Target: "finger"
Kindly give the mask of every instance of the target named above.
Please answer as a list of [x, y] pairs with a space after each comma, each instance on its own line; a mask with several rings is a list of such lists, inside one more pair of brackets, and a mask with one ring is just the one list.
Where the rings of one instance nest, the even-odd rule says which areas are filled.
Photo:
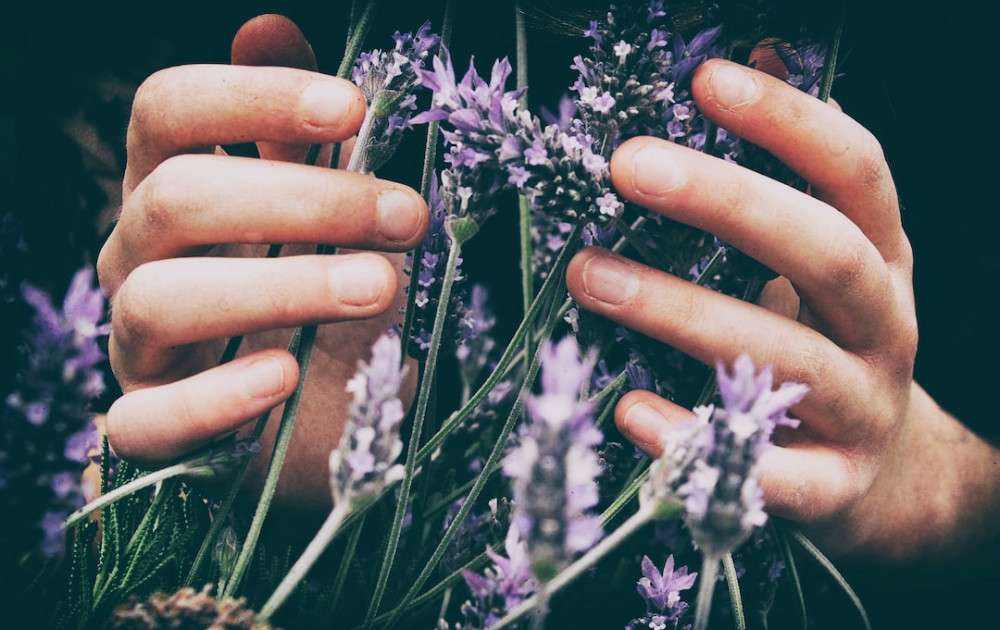
[[395, 270], [385, 258], [376, 254], [361, 253], [339, 256], [297, 256], [277, 259], [187, 258], [158, 261], [144, 265], [133, 271], [112, 300], [112, 335], [109, 345], [109, 354], [115, 374], [127, 375], [133, 383], [161, 377], [178, 355], [171, 350], [199, 342], [254, 332], [337, 321], [370, 318], [387, 310], [397, 297], [397, 278]]
[[298, 367], [292, 355], [280, 350], [270, 350], [243, 357], [189, 378], [164, 385], [131, 391], [115, 401], [107, 413], [107, 427], [110, 444], [118, 456], [139, 462], [164, 462], [180, 456], [236, 429], [287, 399], [298, 385]]
[[[272, 66], [296, 68], [315, 72], [318, 68], [313, 50], [295, 23], [284, 16], [269, 14], [253, 18], [242, 26], [234, 37], [231, 50], [231, 60], [233, 65], [253, 66]], [[296, 162], [301, 162], [307, 154], [310, 144], [295, 144], [262, 142], [257, 145], [260, 158]]]
[[768, 150], [810, 183], [814, 194], [842, 212], [860, 227], [889, 263], [907, 263], [910, 256], [908, 243], [902, 231], [896, 190], [881, 148], [874, 136], [855, 121], [828, 105], [766, 74], [723, 60], [709, 60], [697, 70], [692, 81], [692, 90], [698, 105], [706, 116], [729, 131]]
[[824, 203], [762, 175], [693, 150], [653, 138], [635, 138], [623, 144], [612, 156], [611, 171], [614, 186], [628, 199], [671, 218], [706, 230], [729, 242], [790, 280], [815, 313], [828, 324], [827, 333], [851, 348], [868, 349], [883, 340], [884, 331], [901, 316], [890, 271], [878, 251], [852, 221]]
[[419, 194], [405, 186], [354, 173], [285, 163], [221, 156], [185, 155], [172, 158], [156, 169], [125, 202], [120, 220], [97, 261], [103, 284], [113, 290], [133, 268], [150, 261], [198, 253], [217, 243], [322, 243], [346, 247], [401, 251], [414, 247], [425, 234], [429, 221], [427, 206]]
[[351, 82], [303, 70], [286, 68], [198, 65], [165, 69], [149, 77], [137, 91], [127, 136], [129, 159], [123, 184], [126, 197], [161, 161], [183, 152], [210, 152], [217, 145], [259, 141], [267, 141], [306, 144], [338, 142], [354, 136], [364, 118], [365, 102], [359, 90]]
[[695, 417], [692, 412], [651, 392], [642, 390], [633, 390], [622, 397], [616, 406], [614, 416], [617, 427], [626, 438], [650, 457], [658, 457], [662, 454], [664, 433], [676, 429], [686, 421]]
[[856, 440], [882, 427], [876, 420], [882, 405], [870, 390], [868, 367], [863, 360], [845, 352], [819, 332], [770, 311], [644, 266], [600, 248], [587, 248], [571, 259], [567, 273], [567, 286], [572, 297], [583, 308], [614, 320], [645, 335], [661, 340], [708, 365], [713, 365], [719, 360], [731, 364], [741, 353], [749, 354], [757, 365], [772, 365], [778, 381], [792, 381], [809, 385], [812, 391], [795, 409], [806, 425], [806, 431], [815, 432], [830, 440]]

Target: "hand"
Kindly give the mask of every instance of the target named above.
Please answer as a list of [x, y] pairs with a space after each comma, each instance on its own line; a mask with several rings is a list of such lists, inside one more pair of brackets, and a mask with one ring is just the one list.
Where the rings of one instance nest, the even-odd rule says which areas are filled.
[[[910, 246], [902, 229], [896, 191], [879, 144], [871, 134], [838, 110], [763, 73], [720, 60], [706, 62], [693, 78], [693, 93], [703, 113], [722, 127], [768, 150], [810, 183], [811, 196], [738, 166], [674, 144], [647, 137], [625, 142], [613, 155], [610, 175], [619, 193], [642, 206], [713, 233], [780, 273], [755, 306], [711, 291], [597, 248], [583, 250], [570, 262], [567, 281], [572, 296], [581, 306], [659, 339], [710, 365], [748, 352], [757, 366], [773, 365], [776, 380], [806, 383], [812, 391], [792, 412], [803, 421], [799, 429], [778, 434], [779, 446], [766, 453], [761, 462], [761, 482], [769, 512], [799, 522], [810, 536], [832, 554], [894, 561], [935, 560], [982, 544], [1000, 505], [997, 454], [937, 406], [912, 379], [917, 339]], [[616, 421], [622, 432], [650, 455], [659, 455], [661, 434], [692, 414], [650, 392], [632, 391], [616, 407]]]
[[[352, 83], [300, 68], [316, 67], [312, 51], [295, 25], [281, 16], [263, 16], [244, 25], [233, 42], [234, 63], [268, 67], [195, 65], [173, 68], [152, 75], [137, 91], [127, 137], [128, 156], [121, 216], [98, 259], [99, 276], [112, 305], [111, 364], [125, 394], [109, 409], [106, 430], [118, 455], [152, 465], [164, 463], [216, 438], [249, 427], [259, 415], [281, 404], [296, 388], [300, 370], [286, 349], [294, 326], [321, 323], [289, 454], [297, 463], [283, 471], [277, 492], [289, 503], [321, 510], [329, 502], [327, 457], [339, 441], [349, 398], [343, 387], [376, 338], [393, 323], [402, 304], [402, 256], [343, 251], [339, 256], [315, 256], [313, 243], [396, 252], [408, 250], [421, 240], [428, 226], [428, 209], [418, 194], [405, 186], [354, 173], [300, 164], [311, 144], [323, 144], [318, 164], [330, 163], [332, 143], [347, 141], [357, 132], [365, 113], [365, 99]], [[262, 477], [281, 410], [273, 413], [250, 479]], [[261, 160], [228, 156], [220, 145], [256, 141]], [[217, 367], [227, 337], [247, 334], [237, 360]], [[269, 243], [288, 243], [279, 259], [262, 258]]]

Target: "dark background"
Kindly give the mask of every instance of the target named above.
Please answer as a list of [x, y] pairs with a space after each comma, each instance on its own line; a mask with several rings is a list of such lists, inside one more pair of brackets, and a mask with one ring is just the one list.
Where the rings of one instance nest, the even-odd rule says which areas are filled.
[[[941, 405], [996, 443], [1000, 427], [991, 395], [996, 391], [998, 338], [993, 309], [1000, 263], [995, 238], [997, 202], [993, 196], [998, 135], [991, 85], [995, 81], [994, 28], [973, 2], [918, 2], [850, 6], [834, 98], [881, 139], [904, 206], [903, 221], [915, 249], [915, 286], [921, 335], [915, 376]], [[36, 3], [33, 8], [8, 9], [0, 22], [0, 202], [22, 220], [29, 249], [22, 275], [59, 293], [77, 267], [96, 258], [104, 222], [116, 205], [131, 89], [158, 68], [193, 62], [228, 62], [230, 37], [246, 19], [263, 12], [282, 12], [296, 20], [316, 50], [321, 70], [334, 72], [344, 44], [346, 2], [328, 1], [320, 3], [242, 2], [239, 9], [217, 7], [214, 3]], [[887, 621], [885, 626], [938, 627], [968, 606], [984, 601], [969, 588], [886, 586], [875, 576], [860, 574], [854, 576], [877, 619]], [[461, 17], [452, 40], [457, 66], [475, 49], [482, 73], [496, 56], [513, 53], [513, 21], [506, 3], [458, 3], [460, 12], [475, 11], [475, 20]], [[533, 103], [552, 105], [573, 79], [567, 65], [584, 40], [535, 30], [530, 47]], [[498, 220], [467, 253], [468, 263], [486, 275], [504, 269], [496, 260], [515, 262], [506, 244], [513, 242], [513, 222]], [[394, 0], [378, 19], [366, 48], [389, 46], [392, 30], [413, 30], [425, 19], [441, 13]], [[81, 151], [77, 138], [93, 134], [101, 151]], [[68, 133], [67, 120], [80, 122]]]

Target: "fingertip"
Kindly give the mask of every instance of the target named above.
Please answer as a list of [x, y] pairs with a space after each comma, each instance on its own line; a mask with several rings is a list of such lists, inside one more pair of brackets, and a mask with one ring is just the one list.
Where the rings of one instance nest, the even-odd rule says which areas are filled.
[[651, 458], [661, 456], [663, 445], [663, 436], [694, 417], [691, 412], [660, 397], [652, 392], [641, 390], [635, 390], [626, 394], [619, 402], [615, 410], [615, 422], [622, 434]]
[[394, 186], [380, 191], [377, 196], [375, 218], [375, 230], [390, 243], [399, 247], [410, 249], [423, 239], [428, 229], [430, 220], [428, 206], [422, 197], [412, 189], [401, 186]]
[[362, 252], [332, 260], [328, 270], [328, 275], [332, 299], [345, 306], [360, 309], [356, 316], [370, 316], [386, 311], [394, 301], [398, 287], [395, 269], [385, 257], [372, 253]]
[[237, 32], [232, 42], [231, 57], [233, 65], [266, 66], [282, 66], [317, 71], [317, 63], [313, 50], [296, 24], [285, 16], [274, 14], [266, 14], [250, 19]]
[[336, 135], [330, 139], [334, 141], [345, 140], [355, 134], [362, 124], [366, 108], [366, 102], [358, 87], [349, 81], [334, 77], [314, 81], [306, 85], [300, 97], [300, 111], [303, 122], [308, 126], [321, 129], [330, 129]]

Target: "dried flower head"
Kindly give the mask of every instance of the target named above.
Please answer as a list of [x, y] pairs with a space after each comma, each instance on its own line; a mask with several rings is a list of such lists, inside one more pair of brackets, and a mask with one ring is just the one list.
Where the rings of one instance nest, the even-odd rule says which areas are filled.
[[103, 626], [107, 630], [241, 630], [272, 630], [272, 626], [266, 623], [257, 623], [255, 613], [247, 608], [243, 599], [225, 598], [219, 601], [210, 595], [211, 586], [206, 586], [199, 592], [191, 588], [183, 588], [173, 594], [155, 593], [143, 601], [136, 598], [118, 608]]

